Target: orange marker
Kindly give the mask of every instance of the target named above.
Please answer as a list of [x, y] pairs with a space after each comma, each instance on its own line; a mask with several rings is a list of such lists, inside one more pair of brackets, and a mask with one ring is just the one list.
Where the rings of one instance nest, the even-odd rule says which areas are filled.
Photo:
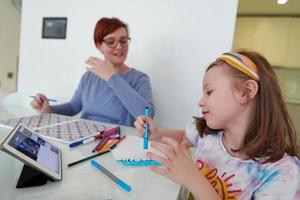
[[99, 149], [100, 149], [106, 144], [109, 139], [108, 137], [104, 137], [106, 138], [102, 139], [92, 151], [92, 152], [99, 151]]
[[117, 142], [117, 140], [111, 139], [110, 139], [105, 143], [107, 144], [105, 144], [98, 150], [97, 151], [97, 152], [101, 152], [106, 150], [115, 143]]

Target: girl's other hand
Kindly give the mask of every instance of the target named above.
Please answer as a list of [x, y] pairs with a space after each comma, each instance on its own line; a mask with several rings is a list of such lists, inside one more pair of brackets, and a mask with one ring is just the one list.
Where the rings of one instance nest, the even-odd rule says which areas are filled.
[[199, 176], [199, 172], [194, 163], [189, 153], [187, 146], [187, 142], [188, 141], [184, 140], [180, 143], [173, 139], [168, 137], [163, 137], [161, 141], [164, 143], [155, 142], [151, 142], [151, 146], [164, 154], [165, 156], [163, 157], [150, 152], [147, 153], [147, 156], [151, 159], [161, 163], [164, 167], [151, 166], [150, 169], [155, 172], [162, 175], [183, 186], [188, 187], [191, 183], [191, 182], [195, 177]]
[[160, 137], [160, 132], [153, 119], [144, 115], [139, 115], [134, 123], [135, 129], [136, 127], [137, 134], [139, 137], [143, 137], [144, 136], [144, 132], [146, 124], [146, 121], [149, 125], [149, 140], [153, 141], [157, 141], [160, 140], [161, 136]]
[[41, 113], [47, 113], [51, 112], [51, 111], [47, 97], [43, 94], [38, 93], [35, 100], [31, 101], [31, 103], [30, 103], [33, 108], [37, 111]]

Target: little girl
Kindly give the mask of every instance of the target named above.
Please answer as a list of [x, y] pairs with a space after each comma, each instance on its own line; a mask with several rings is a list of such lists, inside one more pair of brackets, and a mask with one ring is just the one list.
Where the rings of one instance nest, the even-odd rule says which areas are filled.
[[[194, 123], [187, 127], [186, 131], [178, 130], [160, 130], [151, 118], [140, 115], [134, 123], [139, 136], [143, 135], [145, 122], [149, 122], [151, 146], [164, 154], [163, 157], [150, 152], [146, 155], [151, 159], [160, 162], [162, 167], [153, 166], [149, 168], [157, 173], [167, 177], [189, 190], [188, 198], [208, 200], [219, 199], [262, 199], [267, 200], [282, 199], [286, 200], [300, 199], [300, 163], [297, 157], [296, 142], [296, 132], [289, 116], [280, 90], [276, 76], [269, 63], [264, 57], [255, 52], [241, 51], [232, 53], [224, 53], [207, 68], [203, 83], [203, 96], [198, 104], [202, 111], [203, 118], [195, 118]], [[190, 156], [187, 147], [195, 147], [194, 162]]]

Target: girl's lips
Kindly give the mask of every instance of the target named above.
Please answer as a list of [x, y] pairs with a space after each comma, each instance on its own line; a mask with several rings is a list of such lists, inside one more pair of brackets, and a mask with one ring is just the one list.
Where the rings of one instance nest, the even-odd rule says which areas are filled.
[[202, 114], [204, 118], [206, 116], [210, 113], [207, 111], [203, 111]]

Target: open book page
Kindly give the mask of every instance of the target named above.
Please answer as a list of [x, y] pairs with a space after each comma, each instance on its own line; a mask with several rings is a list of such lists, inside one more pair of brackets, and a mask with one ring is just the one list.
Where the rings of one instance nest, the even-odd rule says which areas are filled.
[[124, 165], [129, 166], [144, 166], [155, 165], [159, 165], [161, 164], [157, 162], [149, 159], [146, 155], [147, 151], [150, 151], [154, 153], [162, 156], [162, 153], [155, 149], [151, 147], [150, 148], [151, 141], [149, 141], [149, 146], [148, 150], [144, 150], [143, 147], [143, 138], [137, 136], [133, 136], [127, 135], [125, 139], [113, 150], [112, 151], [114, 157], [116, 161]]

